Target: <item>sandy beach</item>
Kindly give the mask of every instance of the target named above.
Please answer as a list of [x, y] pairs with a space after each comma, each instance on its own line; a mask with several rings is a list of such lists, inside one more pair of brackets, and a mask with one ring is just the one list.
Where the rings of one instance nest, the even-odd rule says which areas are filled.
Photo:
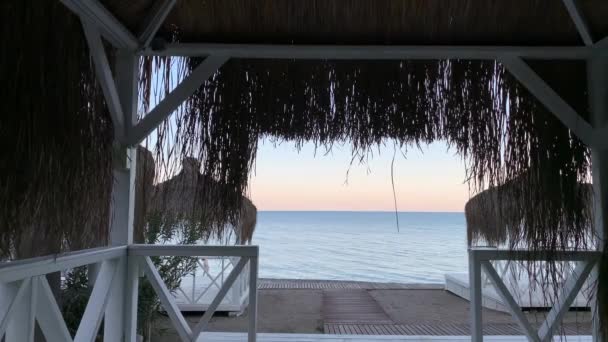
[[[261, 284], [258, 294], [259, 301], [258, 312], [258, 332], [275, 333], [329, 333], [446, 335], [444, 334], [462, 335], [468, 333], [469, 315], [469, 302], [443, 289], [441, 284], [395, 284], [317, 281], [277, 281], [265, 280]], [[494, 334], [518, 334], [518, 327], [508, 313], [484, 309], [484, 327]], [[238, 332], [246, 332], [248, 315], [247, 311], [238, 316], [219, 313], [212, 318], [209, 327], [209, 331]], [[591, 313], [587, 311], [574, 311], [568, 313], [564, 320], [564, 329], [569, 334], [590, 334]], [[168, 330], [153, 340], [165, 342], [180, 340], [172, 329], [169, 318], [162, 318], [159, 324]], [[543, 321], [546, 312], [538, 311], [527, 311], [526, 315], [531, 323], [538, 325]], [[365, 306], [360, 306], [358, 310], [344, 310], [361, 296], [365, 297], [369, 303]], [[200, 313], [184, 315], [193, 326], [200, 317]], [[340, 296], [344, 297], [346, 301], [340, 302]], [[331, 300], [338, 300], [328, 305]], [[372, 305], [374, 310], [370, 311]]]

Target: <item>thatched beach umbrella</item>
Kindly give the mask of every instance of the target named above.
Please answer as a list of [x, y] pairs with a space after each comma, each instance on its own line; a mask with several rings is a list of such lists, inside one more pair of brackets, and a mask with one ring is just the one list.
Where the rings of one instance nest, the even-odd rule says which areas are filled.
[[[481, 244], [497, 247], [507, 247], [523, 249], [533, 247], [529, 245], [535, 240], [546, 239], [542, 231], [531, 231], [528, 221], [535, 219], [528, 215], [538, 208], [534, 207], [529, 209], [523, 208], [518, 192], [522, 185], [517, 183], [526, 183], [522, 186], [534, 186], [533, 182], [525, 176], [485, 190], [472, 197], [465, 205], [465, 212], [467, 227], [467, 240], [469, 246]], [[569, 221], [565, 217], [566, 213], [555, 218], [553, 228], [558, 234], [552, 235], [554, 239], [551, 243], [555, 249], [567, 249], [573, 247], [583, 249], [591, 249], [595, 248], [594, 242], [595, 234], [593, 216], [593, 190], [591, 184], [581, 183], [575, 190], [575, 196], [583, 208], [575, 219], [581, 223], [577, 225], [585, 229], [579, 230], [572, 229], [567, 226]], [[564, 196], [568, 194], [561, 192]]]
[[227, 230], [233, 230], [237, 235], [237, 243], [245, 244], [251, 241], [257, 220], [257, 209], [249, 198], [242, 196], [240, 215], [227, 226], [223, 219], [215, 221], [215, 218], [224, 215], [224, 211], [213, 203], [220, 203], [212, 198], [207, 199], [203, 196], [214, 196], [222, 193], [224, 185], [200, 173], [200, 162], [194, 158], [188, 157], [182, 161], [182, 169], [178, 174], [163, 182], [154, 185], [155, 163], [151, 152], [145, 148], [140, 146], [137, 150], [136, 204], [135, 227], [135, 240], [140, 243], [144, 241], [144, 232], [147, 223], [151, 216], [161, 220], [165, 229], [174, 229], [179, 225], [188, 224], [196, 228], [203, 239], [214, 236], [223, 236]]

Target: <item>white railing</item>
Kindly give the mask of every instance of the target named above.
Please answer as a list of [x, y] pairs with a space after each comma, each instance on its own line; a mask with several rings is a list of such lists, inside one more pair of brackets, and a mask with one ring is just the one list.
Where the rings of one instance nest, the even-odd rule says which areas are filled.
[[[176, 246], [130, 245], [117, 247], [84, 250], [57, 256], [50, 256], [0, 264], [0, 340], [3, 336], [6, 342], [33, 342], [36, 322], [47, 341], [68, 342], [94, 341], [97, 337], [102, 320], [104, 324], [103, 341], [136, 341], [138, 283], [141, 270], [145, 274], [158, 296], [164, 309], [168, 314], [182, 341], [197, 341], [206, 328], [215, 310], [239, 275], [248, 264], [249, 312], [248, 342], [256, 341], [257, 319], [257, 288], [258, 246]], [[150, 258], [152, 256], [183, 256], [234, 257], [239, 259], [199, 322], [192, 329], [188, 324], [177, 307], [173, 296], [169, 291]], [[87, 265], [95, 271], [94, 284], [79, 326], [73, 337], [69, 331], [45, 275], [56, 272], [69, 270]]]
[[[206, 329], [213, 314], [230, 289], [246, 266], [249, 265], [249, 297], [248, 312], [249, 316], [248, 341], [252, 342], [256, 341], [257, 321], [257, 296], [258, 246], [178, 246], [130, 245], [129, 250], [129, 257], [142, 258], [140, 263], [148, 279], [158, 295], [161, 302], [176, 330], [183, 341], [196, 341]], [[238, 261], [227, 277], [213, 300], [194, 328], [190, 328], [180, 311], [173, 296], [166, 287], [149, 256], [223, 257], [227, 256], [238, 257]]]
[[[483, 342], [482, 315], [482, 270], [493, 285], [513, 317], [530, 341], [541, 342], [551, 341], [558, 326], [600, 258], [602, 252], [594, 251], [552, 251], [547, 253], [537, 252], [533, 254], [524, 250], [503, 250], [491, 248], [470, 248], [469, 253], [469, 263], [471, 319], [471, 336], [473, 342]], [[564, 275], [563, 287], [555, 302], [538, 331], [533, 328], [491, 262], [496, 261], [538, 261], [549, 260], [549, 255], [551, 260], [557, 261], [572, 262], [576, 265], [570, 276]]]
[[[181, 285], [174, 294], [177, 304], [181, 311], [206, 311], [217, 293], [221, 288], [225, 282], [226, 277], [238, 262], [238, 258], [222, 257], [205, 257], [196, 259], [196, 269], [190, 274], [182, 278]], [[218, 307], [216, 311], [233, 312], [241, 313], [244, 310], [247, 304], [249, 284], [249, 264], [247, 264], [227, 294]]]

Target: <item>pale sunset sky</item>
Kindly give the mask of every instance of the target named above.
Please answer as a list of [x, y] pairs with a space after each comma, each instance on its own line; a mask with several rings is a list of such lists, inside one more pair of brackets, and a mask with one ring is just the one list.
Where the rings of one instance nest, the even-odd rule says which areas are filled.
[[[335, 146], [329, 154], [325, 155], [325, 150], [321, 148], [315, 153], [313, 144], [306, 144], [299, 153], [292, 143], [283, 143], [276, 146], [268, 141], [262, 141], [259, 146], [255, 167], [250, 184], [249, 195], [259, 210], [299, 210], [394, 211], [394, 206], [391, 179], [391, 163], [394, 148], [392, 144], [375, 151], [373, 157], [366, 165], [354, 164], [350, 169], [347, 182], [347, 173], [351, 159], [351, 149], [349, 145]], [[415, 147], [409, 147], [405, 159], [399, 151], [395, 157], [394, 174], [398, 211], [449, 211], [462, 212], [470, 194], [465, 179], [465, 167], [460, 157], [452, 150], [447, 150], [446, 143], [438, 142], [427, 146], [423, 146], [422, 151]]]

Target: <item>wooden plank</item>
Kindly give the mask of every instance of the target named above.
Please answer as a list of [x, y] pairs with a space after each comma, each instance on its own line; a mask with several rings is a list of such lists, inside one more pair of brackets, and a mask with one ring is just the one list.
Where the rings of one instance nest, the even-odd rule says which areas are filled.
[[45, 276], [41, 276], [36, 279], [37, 286], [39, 286], [39, 297], [36, 312], [36, 319], [47, 341], [67, 342], [71, 342], [72, 338], [66, 324], [59, 307], [56, 301], [51, 289]]
[[117, 268], [117, 264], [116, 260], [110, 260], [102, 263], [97, 279], [93, 288], [74, 339], [75, 342], [91, 342], [95, 340], [103, 317], [110, 293], [112, 283], [116, 274]]
[[0, 267], [0, 282], [9, 283], [33, 276], [37, 276], [73, 268], [123, 256], [126, 254], [126, 246], [106, 248], [106, 247], [82, 250], [68, 253], [27, 259], [11, 262], [3, 263]]
[[170, 320], [176, 330], [177, 330], [178, 334], [183, 341], [190, 341], [192, 338], [192, 331], [190, 327], [179, 310], [171, 294], [157, 270], [155, 266], [149, 257], [145, 257], [144, 261], [142, 265], [147, 278], [158, 296], [160, 301], [170, 318]]

